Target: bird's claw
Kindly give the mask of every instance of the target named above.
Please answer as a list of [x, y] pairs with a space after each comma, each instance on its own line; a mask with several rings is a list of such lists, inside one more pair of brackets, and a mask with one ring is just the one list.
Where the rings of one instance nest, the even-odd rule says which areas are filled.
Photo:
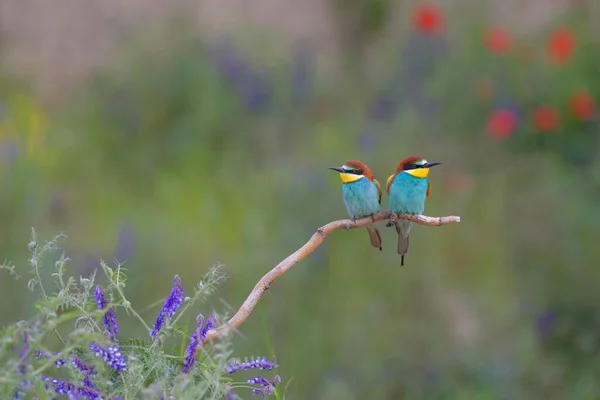
[[395, 224], [397, 220], [397, 215], [396, 213], [392, 213], [390, 216], [389, 220], [386, 225], [386, 227], [390, 227], [394, 225], [396, 225]]

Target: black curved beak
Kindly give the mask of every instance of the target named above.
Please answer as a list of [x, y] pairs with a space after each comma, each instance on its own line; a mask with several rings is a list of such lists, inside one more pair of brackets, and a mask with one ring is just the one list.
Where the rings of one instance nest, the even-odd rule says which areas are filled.
[[442, 164], [439, 162], [428, 162], [422, 167], [429, 168]]
[[343, 168], [339, 167], [329, 167], [329, 169], [342, 173], [344, 172]]

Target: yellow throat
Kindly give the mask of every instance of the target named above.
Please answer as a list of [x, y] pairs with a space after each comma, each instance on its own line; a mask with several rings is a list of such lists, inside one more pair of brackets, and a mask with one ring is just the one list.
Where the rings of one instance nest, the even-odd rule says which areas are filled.
[[429, 168], [415, 168], [417, 169], [412, 169], [403, 171], [403, 172], [411, 175], [417, 178], [427, 178], [429, 173]]
[[342, 182], [345, 183], [349, 183], [354, 182], [364, 177], [364, 175], [359, 175], [347, 173], [340, 173], [340, 177]]

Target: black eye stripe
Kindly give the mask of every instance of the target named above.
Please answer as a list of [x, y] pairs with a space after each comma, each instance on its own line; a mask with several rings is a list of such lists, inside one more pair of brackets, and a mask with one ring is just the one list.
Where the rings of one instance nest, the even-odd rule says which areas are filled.
[[404, 170], [408, 170], [421, 168], [425, 168], [425, 166], [424, 165], [412, 164], [406, 164], [408, 165], [404, 165]]
[[345, 172], [351, 174], [357, 175], [361, 175], [364, 173], [360, 170], [356, 169], [345, 169]]

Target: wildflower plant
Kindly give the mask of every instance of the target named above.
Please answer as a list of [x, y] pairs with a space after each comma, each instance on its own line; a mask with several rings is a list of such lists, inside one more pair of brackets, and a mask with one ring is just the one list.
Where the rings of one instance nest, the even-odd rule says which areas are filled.
[[[68, 258], [63, 255], [55, 262], [52, 277], [58, 289], [51, 293], [42, 277], [43, 258], [59, 250], [60, 235], [40, 246], [34, 231], [29, 247], [32, 255], [29, 261], [32, 276], [26, 287], [42, 296], [36, 304], [37, 314], [32, 318], [2, 327], [0, 331], [0, 399], [49, 398], [90, 399], [167, 399], [233, 399], [244, 391], [262, 397], [275, 394], [279, 398], [278, 389], [281, 379], [278, 374], [272, 377], [258, 376], [238, 383], [230, 376], [241, 370], [257, 369], [269, 373], [278, 365], [264, 356], [242, 362], [232, 358], [231, 342], [226, 338], [209, 344], [205, 343], [207, 332], [218, 325], [221, 319], [215, 312], [206, 319], [200, 314], [191, 335], [186, 333], [186, 328], [178, 323], [185, 313], [189, 318], [193, 305], [206, 301], [226, 277], [220, 265], [211, 268], [197, 285], [189, 297], [184, 297], [184, 287], [179, 275], [174, 277], [172, 290], [165, 300], [151, 328], [125, 297], [127, 277], [121, 265], [112, 268], [102, 261], [100, 266], [109, 283], [104, 286], [97, 283], [95, 273], [88, 277], [77, 280], [66, 273]], [[119, 321], [126, 317], [133, 318], [147, 333], [147, 337], [125, 338], [119, 328]], [[13, 266], [0, 266], [0, 272], [6, 272], [15, 278], [20, 278], [21, 271]], [[173, 347], [164, 346], [172, 340], [183, 344]]]

